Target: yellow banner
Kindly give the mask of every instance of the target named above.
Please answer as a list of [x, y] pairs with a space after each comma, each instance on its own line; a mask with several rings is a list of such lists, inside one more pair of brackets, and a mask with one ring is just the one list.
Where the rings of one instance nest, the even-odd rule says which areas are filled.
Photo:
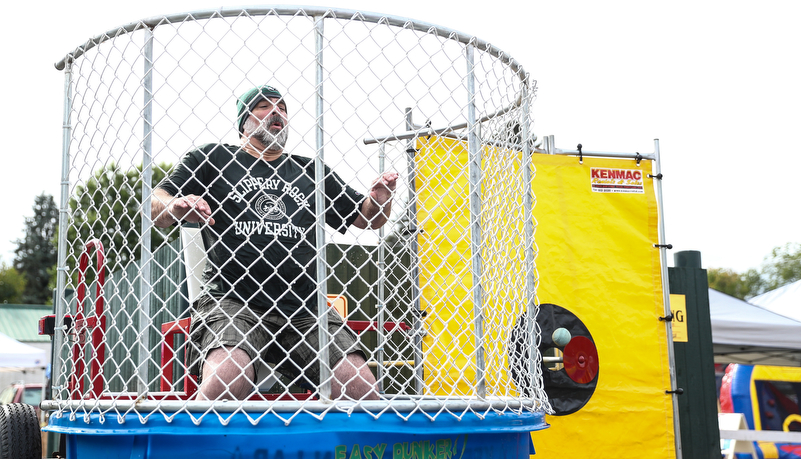
[[580, 165], [578, 158], [535, 154], [533, 160], [536, 170], [533, 186], [536, 198], [535, 217], [537, 221], [536, 243], [539, 250], [536, 260], [539, 277], [537, 294], [540, 304], [551, 303], [567, 309], [578, 317], [589, 330], [597, 348], [599, 367], [595, 391], [586, 405], [572, 415], [546, 417], [552, 427], [532, 435], [538, 459], [568, 457], [675, 458], [675, 451], [671, 396], [664, 392], [670, 388], [667, 335], [664, 323], [657, 319], [664, 315], [659, 252], [653, 245], [658, 242], [656, 204], [649, 161], [585, 158]]

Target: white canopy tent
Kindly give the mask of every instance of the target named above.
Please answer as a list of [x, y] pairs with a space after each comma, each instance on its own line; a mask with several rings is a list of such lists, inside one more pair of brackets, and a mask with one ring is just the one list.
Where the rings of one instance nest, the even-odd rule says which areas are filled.
[[801, 320], [796, 320], [742, 300], [730, 296], [710, 288], [709, 297], [713, 344], [716, 363], [735, 363], [792, 366], [801, 366]]
[[[749, 302], [776, 313], [796, 320], [801, 321], [801, 280], [778, 288], [753, 298]], [[801, 342], [801, 336], [797, 336], [796, 340]]]
[[30, 368], [40, 368], [46, 366], [46, 351], [20, 342], [4, 334], [0, 333], [0, 371], [17, 371]]

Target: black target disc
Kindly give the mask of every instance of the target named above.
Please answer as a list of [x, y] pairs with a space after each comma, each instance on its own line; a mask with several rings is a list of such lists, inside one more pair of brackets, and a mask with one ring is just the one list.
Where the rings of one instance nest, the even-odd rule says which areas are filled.
[[[568, 330], [573, 338], [565, 349], [565, 354], [577, 357], [575, 362], [565, 362], [565, 367], [555, 370], [549, 370], [543, 363], [541, 366], [544, 388], [556, 415], [567, 415], [578, 411], [589, 401], [595, 390], [599, 375], [599, 360], [593, 338], [586, 326], [577, 316], [565, 308], [552, 304], [541, 304], [536, 321], [540, 334], [539, 350], [541, 355], [550, 349], [559, 347], [553, 342], [552, 335], [555, 329], [562, 327]], [[534, 340], [527, 331], [532, 328], [524, 315], [519, 317], [510, 335], [509, 352], [509, 363], [511, 376], [517, 387], [524, 395], [529, 396], [532, 388], [532, 376], [527, 366], [529, 362], [529, 347]], [[575, 381], [566, 369], [568, 365], [571, 369]], [[572, 353], [568, 352], [568, 347], [572, 348]], [[576, 347], [571, 347], [576, 340]], [[589, 366], [589, 359], [594, 362]]]

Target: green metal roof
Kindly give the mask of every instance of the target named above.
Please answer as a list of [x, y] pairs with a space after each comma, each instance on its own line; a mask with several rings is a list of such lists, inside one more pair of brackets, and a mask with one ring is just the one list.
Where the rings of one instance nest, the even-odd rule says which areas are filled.
[[53, 313], [53, 307], [48, 305], [31, 305], [9, 304], [0, 304], [0, 332], [19, 341], [28, 342], [49, 342], [51, 338], [47, 335], [38, 335], [38, 323], [40, 318]]

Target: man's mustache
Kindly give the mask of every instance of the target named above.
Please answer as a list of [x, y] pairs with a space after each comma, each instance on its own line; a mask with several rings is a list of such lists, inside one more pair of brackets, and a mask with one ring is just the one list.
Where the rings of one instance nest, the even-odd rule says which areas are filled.
[[263, 125], [268, 129], [274, 124], [279, 124], [283, 130], [286, 127], [284, 119], [278, 115], [271, 115], [262, 121]]

